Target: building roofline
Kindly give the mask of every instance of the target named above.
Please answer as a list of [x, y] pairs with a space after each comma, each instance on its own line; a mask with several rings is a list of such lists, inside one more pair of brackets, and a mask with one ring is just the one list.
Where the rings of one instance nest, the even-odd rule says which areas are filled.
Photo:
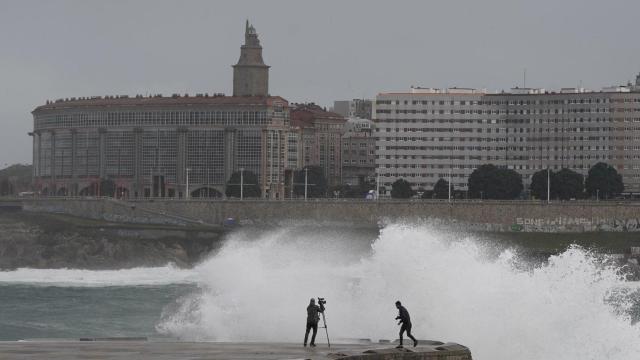
[[114, 96], [62, 99], [54, 101], [48, 101], [46, 105], [41, 105], [35, 108], [32, 113], [43, 111], [54, 110], [86, 108], [125, 107], [152, 107], [175, 106], [179, 107], [184, 106], [230, 105], [231, 106], [254, 106], [269, 105], [273, 102], [278, 100], [288, 104], [287, 100], [279, 96], [225, 96], [221, 94], [212, 95], [212, 96], [201, 94], [194, 96], [182, 96], [177, 94], [170, 97], [164, 97], [160, 95], [150, 96], [144, 96], [138, 95], [134, 97], [122, 96]]
[[542, 93], [516, 93], [510, 92], [464, 93], [447, 92], [435, 93], [423, 93], [401, 92], [387, 92], [379, 93], [375, 96], [411, 95], [422, 96], [495, 96], [502, 96], [506, 95], [513, 96], [543, 96], [572, 95], [599, 94], [638, 94], [640, 91], [620, 92], [622, 91], [595, 91], [573, 92], [549, 91]]

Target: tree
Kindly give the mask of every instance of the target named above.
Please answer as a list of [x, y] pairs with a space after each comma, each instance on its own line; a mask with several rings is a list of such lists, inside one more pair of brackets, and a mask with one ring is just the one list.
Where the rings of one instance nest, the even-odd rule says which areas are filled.
[[327, 187], [327, 182], [322, 170], [319, 166], [307, 166], [302, 169], [295, 172], [294, 177], [294, 193], [299, 196], [304, 196], [305, 192], [305, 169], [307, 169], [307, 197], [321, 197], [325, 195]]
[[114, 181], [112, 179], [108, 178], [102, 178], [100, 181], [99, 195], [101, 196], [114, 197], [116, 189], [116, 185]]
[[509, 169], [499, 168], [491, 164], [485, 164], [475, 169], [469, 177], [468, 182], [469, 193], [472, 198], [478, 198], [482, 197], [488, 199], [514, 199], [518, 197], [522, 191], [523, 187], [521, 175], [514, 171]]
[[587, 194], [592, 197], [609, 198], [619, 194], [624, 191], [624, 186], [621, 175], [611, 166], [603, 162], [599, 162], [592, 167], [589, 171], [585, 184]]
[[410, 198], [415, 195], [415, 191], [412, 189], [411, 184], [407, 181], [403, 179], [397, 179], [392, 185], [391, 193], [391, 197], [394, 198], [405, 199]]
[[7, 178], [3, 178], [0, 182], [0, 195], [5, 196], [13, 194], [13, 187], [11, 183]]
[[[448, 181], [441, 178], [435, 183], [433, 190], [433, 194], [434, 194], [436, 199], [448, 199], [449, 197], [449, 183]], [[451, 192], [452, 196], [454, 191], [453, 186], [451, 186]]]
[[8, 180], [9, 184], [9, 189], [10, 193], [14, 194], [19, 192], [28, 190], [32, 189], [32, 171], [33, 169], [31, 165], [15, 164], [0, 170], [0, 178]]
[[551, 180], [551, 194], [554, 198], [558, 198], [562, 200], [566, 200], [575, 199], [581, 197], [584, 191], [583, 176], [569, 169], [563, 168], [559, 172], [555, 173]]
[[[548, 183], [547, 175], [552, 179], [556, 174], [550, 170], [544, 169], [534, 173], [531, 179], [531, 183], [529, 187], [531, 193], [535, 198], [542, 199], [547, 199]], [[552, 186], [552, 191], [555, 187], [556, 186]], [[552, 192], [551, 197], [554, 197]], [[549, 174], [546, 172], [549, 171]]]
[[244, 170], [243, 172], [237, 171], [232, 174], [226, 185], [225, 196], [230, 197], [241, 198], [241, 181], [242, 183], [242, 197], [251, 198], [259, 198], [261, 195], [261, 191], [258, 176], [251, 171]]

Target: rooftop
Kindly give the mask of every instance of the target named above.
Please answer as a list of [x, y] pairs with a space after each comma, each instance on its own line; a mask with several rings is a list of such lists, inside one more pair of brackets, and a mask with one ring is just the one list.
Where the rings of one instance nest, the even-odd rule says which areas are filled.
[[196, 94], [195, 96], [175, 94], [167, 98], [161, 94], [147, 95], [149, 96], [137, 95], [131, 97], [127, 95], [116, 95], [98, 96], [58, 99], [54, 101], [49, 100], [43, 105], [37, 107], [34, 112], [46, 110], [85, 107], [96, 107], [127, 106], [134, 107], [141, 106], [145, 107], [152, 106], [174, 106], [219, 105], [254, 106], [259, 105], [270, 105], [275, 101], [287, 102], [284, 98], [277, 96], [226, 96], [220, 93], [210, 95], [206, 93], [204, 94]]
[[343, 116], [335, 112], [329, 111], [322, 107], [314, 103], [306, 103], [302, 104], [298, 103], [292, 103], [291, 106], [292, 112], [307, 112], [312, 114], [317, 117], [328, 118], [335, 118], [343, 121], [347, 120]]
[[629, 85], [611, 86], [602, 87], [601, 91], [596, 91], [579, 87], [566, 87], [559, 90], [547, 90], [543, 88], [518, 87], [514, 87], [507, 91], [500, 91], [490, 92], [485, 89], [454, 87], [441, 89], [437, 88], [411, 87], [409, 91], [391, 92], [383, 92], [378, 94], [379, 96], [392, 95], [482, 95], [545, 95], [568, 94], [601, 93], [621, 93], [640, 92], [640, 86]]

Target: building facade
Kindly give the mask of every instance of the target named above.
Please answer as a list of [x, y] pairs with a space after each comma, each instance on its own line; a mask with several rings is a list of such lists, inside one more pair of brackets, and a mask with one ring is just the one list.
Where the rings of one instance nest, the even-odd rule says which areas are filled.
[[508, 93], [491, 94], [481, 90], [456, 88], [444, 90], [415, 88], [406, 93], [384, 93], [377, 96], [375, 104], [376, 140], [376, 171], [380, 176], [382, 186], [389, 187], [397, 178], [403, 178], [413, 183], [415, 188], [431, 189], [439, 178], [450, 179], [457, 189], [466, 190], [468, 177], [475, 168], [488, 163], [515, 170], [522, 174], [525, 190], [529, 185], [532, 174], [548, 167], [555, 170], [567, 168], [585, 175], [596, 162], [605, 162], [614, 166], [623, 177], [626, 192], [640, 193], [640, 148], [637, 144], [640, 139], [640, 92], [631, 91], [630, 87], [616, 87], [615, 91], [590, 92], [583, 89], [565, 88], [558, 92], [549, 92], [542, 89], [513, 89]]
[[356, 186], [375, 181], [375, 150], [376, 142], [374, 130], [374, 124], [371, 120], [356, 118], [349, 118], [345, 124], [342, 136], [342, 183], [346, 185]]
[[32, 112], [34, 121], [33, 140], [33, 171], [35, 186], [42, 194], [57, 195], [101, 195], [101, 183], [108, 179], [115, 183], [117, 196], [136, 198], [153, 197], [223, 196], [226, 183], [233, 172], [243, 169], [257, 173], [264, 198], [280, 198], [284, 196], [284, 175], [287, 164], [289, 128], [289, 115], [288, 102], [279, 96], [268, 96], [268, 67], [262, 61], [261, 48], [254, 28], [247, 23], [245, 38], [239, 62], [234, 67], [234, 96], [199, 94], [192, 96], [175, 94], [170, 97], [154, 96], [112, 96], [64, 99], [49, 101]]
[[269, 66], [264, 63], [262, 56], [262, 48], [255, 29], [247, 20], [245, 31], [245, 44], [241, 46], [241, 53], [237, 64], [233, 66], [233, 96], [262, 96], [264, 97], [269, 95], [268, 85], [269, 73]]
[[291, 121], [292, 131], [298, 132], [299, 146], [300, 165], [305, 166], [319, 166], [322, 170], [329, 186], [335, 186], [341, 184], [342, 180], [341, 139], [343, 129], [346, 119], [337, 113], [327, 111], [319, 106], [314, 104], [293, 104], [291, 110]]
[[368, 99], [352, 99], [354, 100], [338, 101], [334, 101], [333, 111], [347, 118], [353, 118], [372, 119], [372, 101]]

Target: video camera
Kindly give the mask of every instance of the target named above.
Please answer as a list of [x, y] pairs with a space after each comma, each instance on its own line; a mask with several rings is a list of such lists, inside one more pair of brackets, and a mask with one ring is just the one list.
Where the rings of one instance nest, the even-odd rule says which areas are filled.
[[327, 303], [326, 302], [325, 298], [318, 297], [317, 300], [318, 298], [318, 304], [322, 306], [323, 306]]

